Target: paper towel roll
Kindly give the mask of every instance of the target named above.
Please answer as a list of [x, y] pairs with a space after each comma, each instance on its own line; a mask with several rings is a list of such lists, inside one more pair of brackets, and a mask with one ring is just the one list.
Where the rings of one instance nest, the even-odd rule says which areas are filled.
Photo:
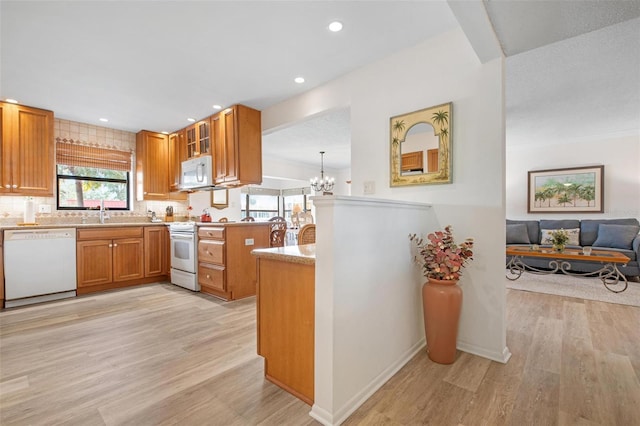
[[35, 223], [35, 207], [33, 199], [29, 196], [25, 201], [24, 222], [25, 223]]

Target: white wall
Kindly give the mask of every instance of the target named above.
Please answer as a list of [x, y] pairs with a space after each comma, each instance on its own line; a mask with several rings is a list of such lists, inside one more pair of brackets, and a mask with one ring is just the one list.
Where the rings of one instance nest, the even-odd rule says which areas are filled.
[[[592, 219], [600, 217], [623, 218], [634, 217], [640, 219], [640, 135], [632, 136], [601, 138], [549, 145], [542, 143], [507, 147], [506, 164], [506, 217], [512, 219], [542, 219], [570, 217], [580, 219]], [[604, 213], [600, 214], [527, 214], [527, 171], [585, 166], [604, 165]]]
[[413, 263], [409, 233], [425, 233], [434, 219], [427, 204], [359, 197], [313, 197], [317, 215], [317, 226], [316, 253], [315, 401], [311, 415], [325, 424], [338, 424], [383, 384], [419, 350], [424, 346], [424, 331], [422, 312], [420, 266]]
[[[375, 197], [425, 202], [433, 205], [434, 219], [427, 224], [430, 231], [451, 223], [458, 240], [473, 236], [477, 242], [475, 260], [463, 275], [464, 300], [458, 347], [497, 360], [506, 361], [510, 355], [506, 346], [504, 271], [504, 110], [503, 87], [504, 61], [499, 59], [483, 64], [479, 62], [461, 30], [454, 30], [402, 51], [304, 94], [263, 111], [263, 131], [296, 121], [318, 112], [318, 108], [333, 109], [350, 104], [351, 111], [352, 161], [352, 195], [363, 195], [364, 182], [374, 182]], [[453, 101], [452, 135], [453, 155], [453, 184], [390, 188], [390, 160], [389, 117], [443, 103]], [[316, 388], [315, 413], [333, 416], [344, 412], [352, 400], [354, 388], [334, 388], [329, 396], [326, 388]], [[316, 380], [322, 377], [337, 380], [338, 366], [344, 362], [355, 366], [363, 360], [334, 348], [334, 357], [328, 371], [316, 370]], [[351, 380], [362, 385], [362, 377], [354, 370], [340, 368], [340, 382]], [[316, 287], [333, 286], [338, 277], [317, 276]], [[352, 321], [360, 321], [359, 301], [351, 300], [354, 308], [351, 314]], [[328, 260], [319, 252], [315, 266], [322, 270]], [[319, 235], [332, 231], [318, 222]], [[349, 233], [350, 238], [369, 238], [365, 234]], [[367, 278], [352, 275], [356, 286]], [[378, 258], [374, 257], [369, 261], [372, 266]], [[327, 319], [316, 316], [317, 323]], [[369, 353], [369, 357], [378, 357], [377, 353]], [[375, 372], [371, 370], [367, 373], [373, 378]], [[376, 249], [372, 244], [369, 253]], [[417, 278], [418, 284], [425, 278]], [[329, 417], [332, 422], [338, 417]]]

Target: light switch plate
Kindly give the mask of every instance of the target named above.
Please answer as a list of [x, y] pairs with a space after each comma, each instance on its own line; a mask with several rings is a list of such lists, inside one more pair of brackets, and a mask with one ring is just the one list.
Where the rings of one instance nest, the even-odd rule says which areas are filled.
[[254, 239], [252, 238], [248, 238], [246, 239], [245, 240], [245, 246], [250, 246], [254, 245]]
[[38, 212], [41, 213], [50, 213], [52, 212], [51, 205], [45, 204], [41, 204], [40, 203]]
[[374, 194], [375, 192], [375, 181], [365, 181], [364, 184], [363, 193], [366, 195]]

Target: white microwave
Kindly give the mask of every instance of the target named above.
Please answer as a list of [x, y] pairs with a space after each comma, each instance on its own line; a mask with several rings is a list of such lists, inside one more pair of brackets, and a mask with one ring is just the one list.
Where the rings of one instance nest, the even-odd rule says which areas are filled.
[[213, 179], [212, 157], [209, 155], [206, 155], [181, 162], [181, 175], [180, 190], [210, 189], [214, 186]]

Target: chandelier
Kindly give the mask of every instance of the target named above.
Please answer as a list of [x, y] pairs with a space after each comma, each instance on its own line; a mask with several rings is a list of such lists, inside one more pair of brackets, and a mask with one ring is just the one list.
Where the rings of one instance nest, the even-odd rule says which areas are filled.
[[325, 177], [324, 174], [323, 163], [323, 159], [325, 152], [320, 150], [321, 158], [321, 176], [319, 180], [317, 176], [309, 181], [312, 189], [317, 192], [329, 193], [333, 188], [335, 183], [334, 178]]

